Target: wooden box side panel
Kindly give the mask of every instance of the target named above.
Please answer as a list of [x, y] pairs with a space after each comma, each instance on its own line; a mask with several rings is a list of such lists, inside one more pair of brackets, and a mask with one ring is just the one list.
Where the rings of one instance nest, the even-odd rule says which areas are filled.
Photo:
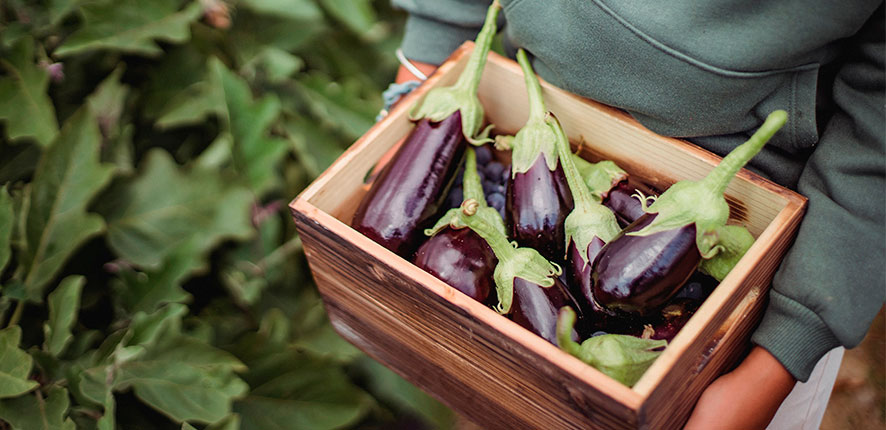
[[[599, 374], [597, 383], [590, 385], [556, 361], [573, 360], [580, 366], [587, 366], [479, 304], [479, 311], [453, 306], [452, 301], [471, 300], [459, 292], [439, 282], [446, 292], [440, 296], [425, 286], [425, 279], [416, 280], [399, 257], [386, 263], [372, 254], [376, 244], [362, 244], [343, 239], [300, 211], [296, 214], [298, 227], [313, 274], [338, 332], [366, 352], [455, 409], [489, 428], [638, 429], [636, 414], [641, 399], [628, 389]], [[514, 340], [515, 331], [523, 331], [526, 339]], [[526, 341], [542, 345], [535, 348], [525, 348]], [[554, 359], [538, 350], [564, 356]], [[623, 393], [617, 399], [610, 393]]]

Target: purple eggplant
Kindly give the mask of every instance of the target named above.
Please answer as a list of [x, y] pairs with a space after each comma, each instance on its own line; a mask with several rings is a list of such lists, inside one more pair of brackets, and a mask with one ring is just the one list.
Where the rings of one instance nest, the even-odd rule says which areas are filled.
[[[595, 259], [591, 281], [593, 297], [595, 301], [608, 309], [628, 314], [645, 315], [665, 302], [683, 285], [696, 270], [701, 260], [701, 256], [696, 245], [696, 232], [695, 223], [645, 236], [636, 236], [626, 234], [631, 232], [640, 231], [653, 221], [657, 214], [644, 214], [604, 247]], [[662, 286], [676, 286], [676, 288], [662, 288]]]
[[[490, 293], [495, 288], [493, 274], [498, 261], [486, 241], [469, 228], [454, 229], [448, 226], [448, 220], [453, 215], [444, 215], [443, 224], [427, 232], [434, 235], [422, 245], [415, 254], [414, 264], [474, 299], [485, 304], [494, 305]], [[486, 205], [480, 178], [477, 172], [476, 154], [473, 148], [468, 147], [463, 178], [464, 198], [478, 202], [477, 209], [483, 211], [496, 210]], [[493, 228], [503, 235], [504, 227], [499, 217], [498, 223], [494, 222]]]
[[447, 228], [426, 241], [418, 250], [414, 260], [414, 264], [472, 298], [484, 304], [493, 305], [489, 301], [490, 293], [494, 288], [493, 273], [497, 260], [486, 242], [470, 229], [455, 229]]
[[463, 156], [466, 145], [462, 133], [460, 112], [456, 112], [438, 124], [423, 118], [418, 123], [401, 147], [379, 175], [357, 209], [352, 224], [355, 229], [376, 242], [405, 258], [409, 258], [424, 238], [422, 231], [433, 223], [442, 200], [447, 193], [455, 172]]
[[611, 310], [636, 315], [647, 316], [665, 304], [680, 288], [698, 267], [702, 259], [711, 259], [724, 249], [718, 232], [723, 231], [729, 216], [729, 207], [724, 196], [725, 189], [735, 175], [785, 123], [788, 114], [783, 111], [774, 111], [748, 141], [734, 149], [701, 181], [680, 181], [669, 188], [647, 208], [642, 201], [645, 213], [614, 239], [606, 244], [595, 259], [592, 272], [592, 297], [602, 306]]
[[545, 112], [538, 127], [530, 129], [536, 137], [543, 137], [544, 142], [551, 142], [557, 157], [565, 184], [574, 202], [563, 220], [562, 239], [557, 237], [553, 240], [562, 240], [561, 245], [565, 252], [556, 256], [567, 260], [566, 268], [572, 294], [576, 297], [582, 299], [581, 304], [577, 309], [584, 312], [589, 329], [599, 329], [608, 318], [605, 310], [595, 306], [591, 296], [590, 281], [591, 262], [596, 254], [606, 241], [610, 240], [618, 234], [619, 228], [614, 214], [600, 203], [586, 183], [576, 163], [582, 163], [588, 172], [593, 171], [600, 174], [593, 175], [600, 190], [607, 192], [612, 183], [613, 177], [605, 169], [610, 165], [623, 173], [614, 163], [596, 165], [575, 159], [570, 147], [568, 139], [562, 127], [554, 116], [547, 111], [542, 100], [541, 87], [523, 49], [517, 52], [518, 61], [523, 71], [528, 93], [530, 94], [531, 118], [539, 112]]
[[548, 123], [541, 88], [523, 50], [518, 50], [517, 58], [524, 70], [524, 77], [529, 97], [529, 117], [525, 124], [514, 137], [497, 137], [497, 144], [512, 147], [511, 175], [508, 181], [506, 199], [506, 224], [509, 235], [521, 245], [536, 249], [546, 258], [553, 261], [563, 261], [565, 254], [565, 245], [563, 225], [567, 216], [573, 208], [573, 198], [563, 170], [561, 157], [557, 151], [555, 137]]
[[633, 222], [641, 216], [645, 214], [641, 200], [645, 201], [650, 198], [655, 198], [650, 196], [645, 196], [625, 181], [620, 183], [611, 189], [606, 197], [603, 201], [604, 205], [611, 209], [616, 216], [620, 225], [627, 226]]
[[[549, 287], [542, 287], [530, 281], [519, 278], [513, 278], [513, 303], [510, 317], [513, 321], [557, 346], [557, 323], [559, 309], [566, 306], [575, 308], [577, 304], [565, 286], [560, 280], [555, 278], [554, 284]], [[570, 333], [570, 340], [579, 341], [578, 332], [574, 329]]]
[[496, 20], [500, 7], [495, 1], [488, 10], [485, 23], [477, 38], [475, 47], [462, 74], [453, 86], [433, 88], [410, 111], [409, 118], [417, 124], [393, 158], [375, 180], [357, 210], [351, 224], [356, 230], [405, 258], [410, 258], [422, 239], [422, 231], [430, 225], [447, 192], [464, 151], [465, 140], [475, 145], [491, 141], [488, 137], [490, 126], [481, 132], [485, 112], [477, 96], [477, 90], [490, 46], [497, 29]]
[[700, 306], [700, 301], [687, 298], [674, 298], [663, 308], [647, 327], [644, 338], [671, 342], [678, 333]]
[[512, 174], [508, 181], [505, 206], [506, 224], [510, 236], [523, 246], [536, 249], [549, 260], [562, 261], [564, 253], [563, 245], [564, 239], [563, 222], [573, 207], [571, 193], [568, 188], [562, 168], [559, 164], [553, 171], [549, 169], [543, 157], [539, 157], [531, 167], [524, 172]]
[[[560, 267], [548, 261], [537, 250], [526, 247], [519, 247], [508, 241], [500, 214], [484, 202], [480, 190], [480, 199], [470, 198], [464, 201], [460, 208], [452, 209], [427, 233], [431, 234], [446, 229], [458, 229], [467, 227], [483, 238], [498, 259], [493, 275], [498, 303], [494, 308], [498, 312], [509, 317], [517, 323], [553, 343], [555, 338], [557, 312], [560, 306], [572, 306], [577, 308], [577, 304], [559, 277], [562, 273]], [[466, 168], [465, 185], [465, 194], [472, 196], [477, 194], [468, 187], [476, 181], [468, 179], [467, 173], [471, 170]], [[472, 161], [472, 153], [469, 152], [468, 161]]]

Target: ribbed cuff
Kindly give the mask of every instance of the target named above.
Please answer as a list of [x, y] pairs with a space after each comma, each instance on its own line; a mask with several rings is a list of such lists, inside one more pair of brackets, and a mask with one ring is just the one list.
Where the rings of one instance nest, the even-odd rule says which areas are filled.
[[799, 303], [774, 291], [770, 291], [770, 302], [762, 320], [752, 337], [752, 342], [768, 351], [798, 380], [802, 382], [807, 381], [815, 365], [823, 355], [841, 344], [824, 322], [811, 310]]
[[401, 47], [405, 56], [410, 60], [439, 65], [457, 48], [465, 41], [475, 39], [481, 27], [463, 27], [431, 20], [415, 15], [410, 15], [407, 20], [403, 39]]

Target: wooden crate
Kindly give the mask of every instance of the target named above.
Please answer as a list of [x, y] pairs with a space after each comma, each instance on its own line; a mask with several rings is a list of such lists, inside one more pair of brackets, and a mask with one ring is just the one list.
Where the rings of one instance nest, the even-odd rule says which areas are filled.
[[[473, 45], [467, 42], [427, 81], [354, 144], [290, 205], [309, 263], [333, 326], [344, 338], [469, 419], [488, 429], [673, 429], [682, 427], [704, 387], [741, 357], [747, 348], [750, 331], [758, 323], [772, 275], [794, 236], [806, 205], [805, 198], [743, 169], [727, 190], [733, 222], [746, 226], [758, 240], [634, 387], [624, 386], [418, 268], [349, 227], [353, 213], [368, 187], [363, 178], [411, 131], [406, 112], [413, 102], [430, 88], [453, 83], [464, 66]], [[575, 96], [543, 82], [544, 98], [574, 143], [582, 141], [581, 152], [587, 159], [612, 159], [638, 180], [661, 190], [680, 179], [700, 179], [716, 165], [720, 158], [687, 142], [654, 134], [621, 111]], [[515, 62], [492, 53], [478, 91], [489, 118], [499, 131], [514, 133], [523, 125], [529, 113], [521, 69]]]

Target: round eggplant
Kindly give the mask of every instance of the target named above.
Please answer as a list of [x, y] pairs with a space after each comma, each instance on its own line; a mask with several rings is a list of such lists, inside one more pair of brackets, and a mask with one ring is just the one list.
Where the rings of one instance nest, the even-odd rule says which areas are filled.
[[418, 250], [415, 257], [414, 264], [479, 302], [492, 306], [494, 301], [490, 299], [490, 292], [495, 290], [493, 274], [497, 259], [485, 240], [468, 228], [456, 229], [446, 228], [427, 240]]

